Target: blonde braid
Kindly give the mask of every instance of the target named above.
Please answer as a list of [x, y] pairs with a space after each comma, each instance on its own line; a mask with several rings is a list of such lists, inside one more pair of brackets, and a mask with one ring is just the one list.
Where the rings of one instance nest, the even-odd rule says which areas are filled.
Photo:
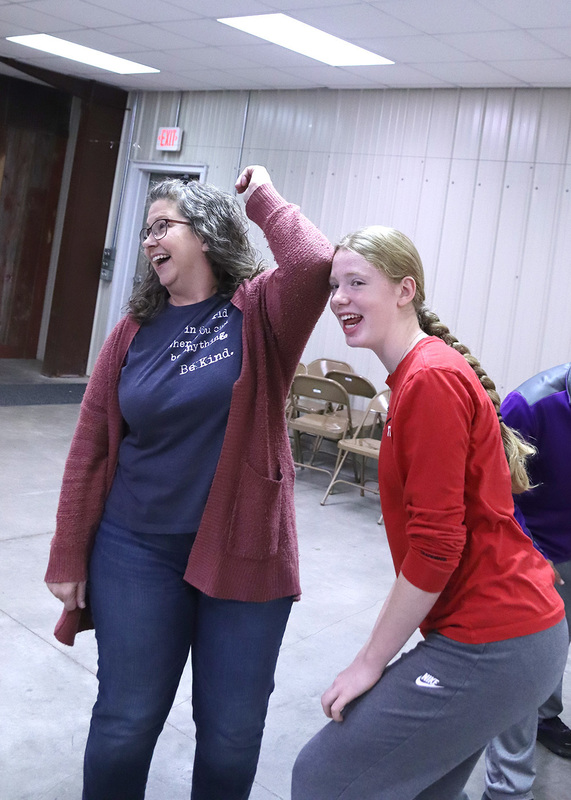
[[536, 448], [526, 442], [518, 432], [504, 423], [500, 411], [501, 400], [494, 383], [484, 370], [479, 361], [466, 346], [457, 340], [435, 313], [422, 306], [417, 312], [418, 321], [422, 330], [429, 335], [438, 337], [463, 355], [476, 374], [491, 400], [498, 416], [503, 444], [510, 471], [512, 483], [512, 493], [518, 494], [528, 490], [531, 485], [526, 466], [528, 459], [536, 453]]

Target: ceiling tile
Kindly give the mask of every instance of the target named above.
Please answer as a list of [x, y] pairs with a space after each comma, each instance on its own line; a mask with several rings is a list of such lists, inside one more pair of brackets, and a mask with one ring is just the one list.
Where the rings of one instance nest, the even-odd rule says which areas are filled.
[[285, 13], [294, 12], [301, 9], [324, 9], [329, 13], [330, 8], [340, 5], [348, 5], [348, 0], [270, 0], [264, 0], [264, 4], [272, 8], [273, 11]]
[[[80, 27], [79, 24], [68, 21], [62, 25], [62, 20], [20, 5], [11, 4], [4, 6], [0, 6], [0, 21], [4, 21], [13, 24], [15, 30], [17, 26], [22, 26], [35, 33], [51, 33], [62, 30], [72, 30]], [[10, 33], [9, 35], [19, 35]]]
[[562, 59], [558, 60], [539, 60], [535, 61], [531, 60], [520, 61], [498, 62], [497, 66], [505, 71], [509, 74], [536, 87], [547, 86], [554, 86], [569, 87], [571, 84], [571, 62], [567, 59]]
[[209, 88], [218, 89], [224, 88], [233, 89], [242, 89], [303, 88], [313, 88], [312, 83], [303, 77], [297, 78], [277, 70], [268, 69], [262, 71], [258, 69], [245, 70], [241, 69], [227, 73], [223, 71], [211, 70], [203, 70], [185, 74], [194, 77], [199, 77], [205, 85], [209, 84]]
[[438, 35], [440, 40], [475, 58], [485, 61], [490, 61], [557, 58], [560, 54], [545, 44], [539, 41], [524, 31], [511, 30], [513, 31], [491, 31], [484, 33], [463, 33]]
[[[26, 4], [26, 9], [43, 14], [47, 14], [61, 20], [70, 21], [80, 26], [95, 27], [101, 27], [115, 25], [128, 24], [133, 21], [128, 16], [95, 6], [82, 0], [34, 0]], [[116, 8], [120, 5], [116, 3]]]
[[[0, 7], [0, 40], [8, 36], [24, 35], [38, 32], [33, 29], [9, 22], [3, 21], [1, 18], [1, 5]], [[2, 54], [6, 55], [5, 48], [10, 47], [16, 47], [18, 52], [22, 52], [22, 47], [13, 43], [4, 41], [0, 43], [2, 47]], [[33, 51], [29, 50], [30, 54]]]
[[177, 20], [197, 18], [201, 16], [195, 12], [189, 3], [177, 5], [167, 0], [89, 0], [93, 5], [104, 9], [116, 10], [133, 20], [153, 23], [160, 19]]
[[457, 61], [470, 58], [459, 50], [432, 36], [417, 34], [413, 36], [370, 38], [359, 39], [356, 43], [365, 48], [380, 54], [398, 63], [423, 62]]
[[[249, 15], [269, 13], [265, 3], [257, 0], [227, 0], [191, 0], [192, 11], [202, 16], [213, 18]], [[173, 0], [173, 4], [184, 8], [189, 6], [189, 0]]]
[[131, 41], [140, 47], [152, 49], [166, 50], [188, 46], [192, 41], [184, 35], [179, 35], [173, 32], [167, 31], [158, 26], [144, 23], [134, 25], [127, 25], [116, 27], [105, 28], [104, 31], [110, 35], [123, 39], [125, 41]]
[[[73, 75], [86, 76], [128, 89], [176, 90], [235, 89], [326, 87], [333, 88], [476, 86], [571, 85], [571, 0], [407, 0], [24, 0], [20, 2], [0, 1], [0, 55]], [[216, 22], [216, 17], [275, 12], [282, 11], [396, 61], [395, 66], [335, 68]], [[156, 75], [122, 76], [54, 57], [6, 41], [5, 36], [38, 32], [50, 33], [98, 49], [137, 60], [162, 70]]]
[[204, 44], [223, 47], [223, 46], [256, 44], [261, 39], [218, 22], [214, 19], [198, 19], [189, 21], [175, 22], [163, 20], [156, 25], [165, 31], [171, 31], [175, 33], [180, 33], [195, 41], [199, 41]]
[[118, 37], [110, 35], [105, 31], [88, 28], [89, 29], [79, 29], [66, 33], [65, 38], [69, 41], [107, 53], [115, 55], [131, 52], [138, 48], [133, 42], [129, 42]]
[[374, 88], [374, 81], [352, 74], [347, 70], [343, 68], [315, 64], [315, 66], [300, 68], [292, 67], [283, 70], [292, 76], [299, 77], [304, 76], [312, 81], [315, 88], [322, 87], [333, 88], [351, 88], [362, 87], [367, 84], [369, 88]]
[[508, 22], [500, 16], [485, 8], [476, 0], [405, 0], [376, 0], [372, 5], [413, 26], [420, 31], [431, 34], [464, 31], [477, 31], [500, 30], [514, 27], [513, 23]]
[[222, 48], [225, 56], [223, 64], [231, 64], [235, 56], [247, 58], [252, 62], [261, 65], [266, 65], [270, 64], [274, 67], [287, 69], [291, 67], [308, 68], [322, 65], [327, 66], [316, 60], [282, 47], [269, 43], [264, 43], [260, 39], [260, 43], [253, 46], [234, 46]]
[[555, 50], [567, 56], [571, 56], [571, 27], [564, 27], [566, 28], [532, 29], [529, 31], [530, 35], [548, 45]]
[[[203, 68], [203, 66], [198, 58], [192, 58], [187, 55], [176, 56], [171, 51], [167, 52], [159, 50], [147, 50], [131, 50], [125, 56], [132, 60], [160, 70], [162, 72], [176, 73], [190, 70]], [[187, 53], [192, 51], [187, 51], [181, 50], [180, 53]]]
[[239, 69], [231, 72], [235, 79], [240, 78], [246, 82], [249, 80], [260, 80], [266, 87], [273, 88], [289, 88], [293, 89], [302, 88], [315, 88], [315, 83], [302, 72], [296, 76], [284, 71], [268, 68], [261, 70], [257, 67], [249, 69]]
[[504, 62], [496, 67], [476, 61], [469, 61], [465, 62], [424, 64], [422, 69], [428, 74], [451, 83], [452, 85], [460, 87], [481, 87], [483, 82], [486, 87], [496, 87], [521, 86], [526, 85], [524, 81], [519, 80], [515, 82], [507, 72], [507, 66]]
[[542, 2], [538, 0], [477, 0], [481, 5], [501, 17], [522, 28], [545, 27], [571, 27], [571, 3], [567, 0], [549, 0]]
[[183, 91], [186, 87], [186, 83], [184, 79], [180, 77], [175, 73], [167, 72], [162, 72], [153, 74], [147, 74], [139, 76], [123, 76], [127, 79], [124, 83], [115, 81], [115, 85], [121, 85], [130, 90], [163, 91]]
[[396, 65], [378, 66], [371, 66], [347, 67], [346, 69], [354, 75], [363, 77], [374, 81], [379, 84], [384, 84], [393, 87], [397, 87], [408, 86], [412, 88], [427, 87], [427, 86], [438, 87], [448, 86], [452, 84], [445, 79], [434, 78], [423, 69], [421, 70], [411, 66], [395, 64]]
[[414, 28], [374, 7], [364, 3], [355, 3], [329, 8], [325, 14], [322, 8], [301, 10], [292, 15], [298, 19], [321, 29], [333, 35], [351, 40], [356, 38], [369, 36], [374, 33], [380, 36], [398, 36], [416, 33]]
[[244, 56], [233, 52], [231, 55], [221, 48], [217, 48], [205, 46], [199, 46], [191, 49], [189, 48], [170, 50], [164, 54], [165, 58], [171, 55], [178, 60], [184, 60], [187, 65], [184, 69], [189, 69], [196, 65], [200, 68], [211, 68], [220, 69], [225, 67], [227, 72], [230, 74], [236, 69], [243, 68], [254, 68], [259, 69], [255, 61], [246, 57], [246, 50], [243, 49]]

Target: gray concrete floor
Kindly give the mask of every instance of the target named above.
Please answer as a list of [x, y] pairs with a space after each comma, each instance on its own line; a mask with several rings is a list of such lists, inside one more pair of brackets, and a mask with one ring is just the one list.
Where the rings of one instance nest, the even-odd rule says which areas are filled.
[[[43, 582], [63, 466], [78, 413], [78, 405], [0, 407], [1, 486], [0, 497], [0, 800], [80, 800], [82, 755], [96, 689], [96, 650], [92, 632], [82, 633], [72, 649], [57, 643], [52, 634], [61, 606], [48, 592]], [[394, 577], [383, 526], [378, 526], [378, 498], [343, 487], [322, 507], [320, 502], [326, 483], [326, 475], [305, 470], [298, 477], [296, 496], [304, 594], [301, 602], [294, 606], [281, 653], [252, 800], [288, 800], [291, 767], [299, 749], [325, 722], [318, 698], [340, 669], [345, 667], [367, 636]], [[188, 800], [194, 738], [190, 704], [190, 675], [186, 671], [169, 719], [157, 746], [148, 785], [147, 800]], [[571, 795], [571, 762], [556, 757], [538, 745], [538, 776], [535, 789], [535, 800], [567, 800]], [[481, 761], [467, 786], [471, 800], [479, 800], [483, 785]], [[571, 724], [571, 660], [565, 677], [566, 721]]]

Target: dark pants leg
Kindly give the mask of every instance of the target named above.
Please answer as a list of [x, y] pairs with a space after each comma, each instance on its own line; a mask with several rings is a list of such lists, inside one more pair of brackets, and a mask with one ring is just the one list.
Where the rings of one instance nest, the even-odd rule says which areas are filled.
[[196, 724], [197, 747], [194, 762], [192, 800], [247, 800], [256, 771], [269, 698], [274, 687], [274, 672], [280, 646], [292, 603], [289, 597], [263, 603], [251, 603], [213, 599], [202, 594], [199, 601], [195, 637], [192, 647], [193, 687], [193, 713]]
[[141, 800], [144, 796], [146, 781], [155, 744], [171, 708], [192, 640], [196, 601], [194, 590], [182, 580], [193, 538], [186, 535], [151, 536], [131, 533], [104, 521], [98, 532], [90, 564], [89, 595], [95, 626], [99, 657], [98, 666], [99, 692], [93, 711], [84, 764], [84, 800]]
[[468, 795], [464, 792], [464, 788], [478, 761], [484, 749], [481, 748], [445, 775], [419, 794], [413, 800], [445, 800], [469, 800]]
[[195, 800], [223, 797], [227, 800], [247, 799], [255, 773], [269, 695], [272, 690], [276, 660], [291, 607], [291, 598], [256, 604], [211, 599], [184, 582], [183, 577], [193, 539], [192, 535], [137, 535], [104, 521], [100, 527], [91, 561], [89, 589], [99, 651], [99, 693], [94, 709], [85, 757], [83, 800], [142, 800], [154, 747], [170, 710], [191, 645], [193, 662], [193, 704], [197, 730], [197, 747], [192, 796]]
[[[535, 756], [537, 728], [537, 716], [540, 720], [558, 716], [563, 710], [562, 694], [563, 688], [563, 675], [553, 693], [540, 707], [537, 715], [533, 714], [495, 737], [486, 748], [486, 788], [481, 800], [527, 800], [533, 796], [533, 785], [536, 773]], [[556, 589], [564, 600], [568, 629], [571, 633], [571, 560], [555, 565], [565, 582], [563, 586], [556, 584]]]

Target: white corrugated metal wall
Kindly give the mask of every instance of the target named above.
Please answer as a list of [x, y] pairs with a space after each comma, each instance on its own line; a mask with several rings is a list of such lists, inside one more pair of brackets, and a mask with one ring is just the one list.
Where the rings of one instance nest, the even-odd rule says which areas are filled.
[[[208, 165], [208, 181], [231, 191], [238, 168], [252, 162], [267, 165], [278, 189], [305, 212], [334, 241], [348, 231], [373, 222], [397, 227], [413, 239], [425, 264], [428, 303], [451, 329], [478, 356], [503, 395], [535, 372], [571, 358], [571, 323], [569, 318], [571, 230], [571, 164], [570, 151], [571, 89], [470, 89], [462, 90], [317, 90], [269, 92], [204, 92], [144, 94], [140, 99], [131, 156], [134, 160]], [[348, 349], [332, 315], [325, 311], [303, 355], [306, 361], [323, 356], [343, 358], [382, 389], [386, 372], [371, 352]], [[181, 153], [160, 153], [153, 149], [158, 126], [172, 125], [179, 106], [179, 126], [185, 131]], [[260, 233], [252, 232], [259, 249], [268, 255]]]

